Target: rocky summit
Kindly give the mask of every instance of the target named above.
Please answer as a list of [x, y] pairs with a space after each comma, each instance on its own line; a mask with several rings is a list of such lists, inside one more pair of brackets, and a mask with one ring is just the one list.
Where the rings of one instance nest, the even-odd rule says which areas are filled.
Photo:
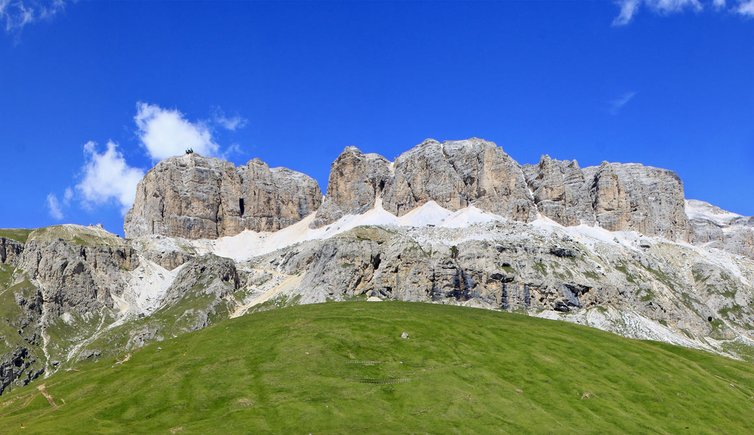
[[258, 159], [249, 161], [246, 165], [238, 168], [228, 162], [191, 153], [162, 161], [150, 171], [139, 184], [134, 205], [126, 216], [124, 230], [127, 238], [132, 238], [149, 234], [156, 234], [193, 239], [222, 237], [237, 234], [243, 230], [264, 231], [275, 231], [296, 222], [318, 209], [322, 199], [322, 194], [316, 181], [301, 173], [284, 168], [272, 168]]
[[746, 359], [753, 352], [754, 335], [754, 219], [727, 212], [705, 202], [684, 199], [683, 182], [671, 171], [634, 164], [603, 163], [593, 168], [544, 156], [537, 164], [521, 165], [491, 141], [473, 139], [442, 142], [427, 140], [392, 160], [348, 146], [334, 161], [324, 199], [316, 182], [307, 175], [254, 160], [240, 166], [191, 153], [159, 162], [138, 185], [135, 202], [124, 220], [125, 240], [98, 227], [62, 225], [32, 231], [0, 229], [0, 392], [87, 360], [118, 354], [209, 326], [215, 322], [281, 306], [356, 299], [418, 301], [521, 312], [536, 316], [584, 324], [630, 337], [663, 341]]

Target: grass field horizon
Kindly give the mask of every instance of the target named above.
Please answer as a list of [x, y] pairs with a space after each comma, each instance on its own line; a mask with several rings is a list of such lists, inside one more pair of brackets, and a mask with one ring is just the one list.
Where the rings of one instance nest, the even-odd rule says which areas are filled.
[[53, 375], [0, 397], [0, 432], [50, 433], [57, 432], [91, 432], [112, 433], [169, 431], [173, 433], [266, 432], [320, 433], [385, 432], [561, 432], [750, 433], [754, 430], [754, 364], [657, 342], [633, 340], [583, 326], [502, 312], [420, 303], [388, 302], [340, 302], [275, 309], [222, 322], [200, 331], [151, 345], [130, 354], [80, 365], [76, 370]]

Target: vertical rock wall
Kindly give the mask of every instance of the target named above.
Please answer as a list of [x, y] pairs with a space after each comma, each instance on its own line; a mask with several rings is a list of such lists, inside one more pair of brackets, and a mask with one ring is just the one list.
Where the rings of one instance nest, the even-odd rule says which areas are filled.
[[124, 229], [127, 238], [155, 234], [192, 239], [211, 238], [234, 235], [246, 229], [257, 231], [275, 231], [297, 222], [315, 211], [320, 205], [322, 198], [321, 192], [315, 180], [303, 174], [283, 168], [270, 168], [261, 160], [252, 160], [247, 165], [236, 168], [232, 163], [193, 154], [168, 159], [157, 164], [138, 185], [135, 202], [125, 219]]

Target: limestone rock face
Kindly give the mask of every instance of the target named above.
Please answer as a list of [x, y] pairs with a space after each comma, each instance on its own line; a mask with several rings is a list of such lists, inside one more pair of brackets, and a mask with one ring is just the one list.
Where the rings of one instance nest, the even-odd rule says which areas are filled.
[[148, 237], [142, 237], [138, 239], [130, 240], [131, 244], [138, 253], [140, 258], [150, 261], [168, 270], [173, 270], [182, 265], [199, 256], [198, 252], [190, 244], [188, 240], [172, 238], [159, 235]]
[[741, 255], [744, 255], [754, 259], [754, 219], [749, 218], [731, 226], [730, 231], [724, 232], [725, 236], [722, 245], [722, 249]]
[[671, 240], [689, 240], [690, 226], [684, 208], [684, 194], [682, 182], [678, 176], [671, 171], [635, 164], [604, 163], [598, 167], [587, 168], [585, 172], [588, 178], [592, 178], [590, 191], [596, 220], [601, 227], [611, 231], [633, 230], [646, 235], [666, 237]]
[[321, 207], [317, 211], [313, 227], [319, 227], [333, 222], [347, 214], [361, 214], [374, 207], [376, 197], [381, 193], [392, 176], [390, 162], [382, 156], [375, 154], [365, 154], [355, 147], [347, 147], [335, 161], [332, 165], [326, 195]]
[[590, 185], [578, 163], [574, 160], [568, 161], [554, 160], [545, 154], [537, 165], [525, 165], [524, 169], [527, 181], [531, 189], [539, 212], [543, 215], [565, 226], [572, 226], [582, 224], [594, 225], [595, 218], [590, 191]]
[[182, 314], [180, 325], [182, 332], [188, 332], [204, 328], [210, 324], [212, 318], [223, 318], [228, 316], [233, 304], [232, 294], [241, 287], [241, 279], [233, 260], [209, 254], [195, 259], [187, 263], [182, 269], [166, 293], [162, 303], [167, 307], [179, 305], [187, 301], [206, 300], [206, 304], [199, 305], [193, 304], [194, 308]]
[[285, 227], [300, 220], [317, 209], [321, 202], [321, 192], [315, 180], [303, 174], [283, 168], [271, 168], [259, 160], [252, 160], [247, 165], [237, 168], [232, 164], [219, 159], [202, 157], [195, 153], [168, 159], [157, 164], [138, 185], [134, 205], [127, 215], [124, 226], [126, 237], [131, 238], [152, 234], [157, 234], [188, 239], [213, 238], [234, 235], [246, 229], [258, 231], [274, 231]]
[[671, 171], [635, 164], [603, 163], [599, 166], [581, 169], [576, 161], [560, 161], [544, 156], [537, 165], [526, 165], [524, 170], [539, 212], [543, 215], [565, 226], [584, 224], [597, 225], [611, 231], [636, 231], [646, 235], [659, 236], [674, 240], [689, 241], [690, 226], [684, 210], [684, 194], [682, 182], [676, 174]]
[[0, 358], [0, 396], [5, 389], [14, 384], [21, 386], [26, 385], [34, 379], [40, 376], [44, 370], [33, 371], [34, 365], [38, 359], [31, 355], [28, 348], [20, 348], [15, 350], [11, 353]]
[[[243, 228], [258, 231], [274, 231], [288, 226], [299, 221], [318, 209], [322, 200], [322, 194], [316, 181], [307, 175], [284, 168], [270, 168], [260, 160], [256, 159], [249, 162], [245, 167], [239, 168], [242, 180], [242, 189], [245, 210], [241, 217]], [[234, 229], [224, 232], [219, 235], [229, 235], [239, 232]], [[236, 198], [235, 205], [240, 202]]]
[[96, 312], [105, 307], [110, 308], [114, 306], [113, 295], [119, 293], [125, 285], [124, 273], [135, 269], [139, 263], [136, 253], [126, 241], [101, 229], [74, 225], [64, 225], [40, 229], [31, 233], [17, 267], [22, 270], [35, 282], [39, 284], [42, 298], [47, 307], [47, 312], [52, 316], [58, 316], [66, 312], [73, 312], [83, 315]]
[[15, 264], [23, 251], [23, 244], [14, 240], [0, 237], [0, 264]]
[[686, 203], [686, 212], [689, 218], [691, 226], [691, 242], [698, 245], [721, 249], [737, 254], [754, 258], [754, 217], [746, 217], [733, 213], [725, 211], [706, 202], [689, 199]]
[[673, 172], [636, 164], [604, 163], [598, 167], [580, 168], [576, 161], [560, 161], [544, 156], [537, 165], [521, 166], [494, 143], [474, 138], [468, 140], [439, 142], [434, 140], [427, 140], [398, 157], [392, 165], [381, 156], [362, 153], [354, 147], [347, 148], [333, 164], [326, 197], [312, 226], [319, 227], [333, 222], [346, 214], [361, 214], [374, 206], [377, 198], [381, 198], [383, 208], [399, 217], [432, 200], [452, 212], [470, 206], [514, 220], [526, 222], [534, 220], [539, 213], [565, 226], [598, 225], [611, 231], [633, 230], [646, 235], [665, 237], [672, 240], [688, 241], [690, 228], [684, 209], [684, 195], [682, 182]]
[[[149, 234], [159, 234], [192, 239], [201, 238], [216, 238], [224, 222], [218, 223], [219, 217], [223, 216], [220, 210], [222, 202], [221, 193], [229, 197], [232, 195], [237, 203], [240, 196], [240, 177], [232, 164], [216, 159], [211, 159], [192, 154], [162, 161], [149, 171], [138, 185], [134, 204], [126, 217], [124, 227], [126, 237], [131, 238]], [[236, 191], [232, 192], [232, 187], [236, 187]], [[229, 214], [230, 210], [224, 212]]]
[[530, 194], [520, 165], [493, 143], [474, 138], [469, 140], [440, 142], [428, 140], [398, 157], [394, 163], [394, 176], [385, 188], [383, 207], [398, 217], [427, 202], [432, 201], [449, 210], [457, 210], [472, 205], [486, 211], [519, 221], [532, 221], [536, 216], [536, 208]]
[[[617, 287], [607, 282], [595, 283], [580, 272], [572, 274], [570, 282], [542, 276], [539, 268], [531, 266], [543, 261], [566, 265], [574, 262], [569, 258], [562, 258], [550, 253], [553, 249], [547, 243], [528, 246], [520, 242], [475, 240], [451, 246], [433, 246], [431, 250], [408, 234], [390, 231], [375, 227], [356, 228], [350, 233], [298, 249], [295, 255], [286, 256], [281, 268], [291, 274], [304, 272], [301, 285], [303, 302], [319, 302], [323, 300], [349, 298], [360, 295], [405, 301], [449, 303], [510, 310], [544, 309], [567, 312], [619, 300]], [[444, 233], [443, 237], [453, 238], [454, 231], [422, 229], [422, 233]], [[565, 242], [573, 252], [580, 252], [571, 242]], [[595, 272], [590, 270], [584, 272], [587, 276]]]
[[42, 339], [39, 326], [42, 313], [41, 307], [42, 303], [41, 294], [31, 283], [22, 281], [22, 272], [16, 271], [15, 275], [20, 279], [8, 282], [9, 287], [5, 287], [0, 282], [0, 290], [3, 294], [2, 304], [4, 313], [2, 319], [4, 330], [0, 344], [0, 396], [6, 389], [27, 384], [44, 373], [44, 360], [39, 349]]
[[[452, 211], [471, 206], [517, 221], [530, 222], [541, 214], [563, 225], [596, 224], [611, 231], [633, 230], [643, 234], [689, 241], [690, 226], [684, 210], [684, 196], [682, 182], [673, 172], [636, 164], [604, 163], [598, 167], [580, 168], [577, 162], [553, 160], [545, 155], [537, 165], [521, 166], [491, 141], [473, 139], [441, 142], [428, 140], [401, 155], [392, 163], [377, 154], [365, 154], [353, 147], [346, 148], [333, 164], [324, 203], [317, 183], [306, 175], [286, 169], [269, 167], [258, 159], [238, 168], [228, 162], [191, 154], [163, 161], [150, 171], [139, 184], [134, 205], [126, 217], [125, 233], [130, 238], [153, 234], [190, 239], [215, 238], [237, 234], [246, 229], [257, 231], [275, 231], [297, 222], [316, 211], [313, 228], [332, 223], [347, 214], [361, 214], [375, 206], [378, 197], [385, 209], [399, 217], [430, 201]], [[748, 245], [745, 234], [736, 244]]]

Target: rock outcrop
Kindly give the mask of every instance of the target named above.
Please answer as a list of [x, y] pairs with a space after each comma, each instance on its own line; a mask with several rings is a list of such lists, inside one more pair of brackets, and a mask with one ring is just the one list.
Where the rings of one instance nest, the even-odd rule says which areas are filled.
[[106, 307], [114, 307], [113, 294], [120, 291], [125, 285], [123, 274], [138, 267], [138, 258], [132, 247], [122, 239], [99, 228], [73, 225], [62, 225], [39, 229], [31, 233], [18, 265], [34, 283], [38, 283], [47, 312], [52, 316], [59, 316], [66, 312], [87, 316]]
[[385, 188], [383, 207], [397, 216], [404, 215], [416, 207], [433, 200], [442, 207], [454, 211], [472, 205], [482, 210], [515, 220], [527, 222], [536, 218], [536, 208], [530, 194], [520, 165], [493, 143], [475, 138], [470, 140], [439, 142], [429, 139], [398, 157], [394, 164], [394, 176]]
[[258, 159], [238, 168], [228, 162], [191, 154], [162, 161], [139, 183], [135, 203], [126, 217], [125, 233], [130, 238], [153, 234], [191, 239], [210, 239], [237, 234], [246, 229], [257, 231], [275, 231], [297, 222], [316, 210], [312, 227], [323, 227], [348, 214], [361, 214], [372, 208], [380, 196], [384, 209], [400, 217], [431, 200], [452, 212], [470, 206], [517, 221], [528, 222], [536, 219], [538, 213], [566, 226], [583, 224], [598, 225], [611, 231], [628, 230], [675, 240], [689, 241], [690, 226], [684, 211], [683, 185], [674, 172], [635, 164], [604, 163], [598, 167], [580, 168], [576, 161], [560, 161], [544, 156], [537, 165], [521, 166], [494, 143], [475, 138], [467, 140], [442, 142], [427, 140], [401, 155], [392, 163], [378, 154], [365, 154], [354, 147], [347, 147], [333, 164], [324, 202], [316, 182], [306, 175], [283, 168], [270, 168]]
[[331, 168], [326, 195], [321, 207], [317, 211], [313, 227], [319, 227], [331, 223], [348, 214], [361, 214], [374, 207], [376, 198], [383, 190], [392, 177], [391, 163], [382, 156], [375, 154], [365, 154], [355, 147], [347, 147], [334, 162]]
[[[463, 241], [455, 245], [438, 242], [455, 240], [464, 230], [421, 229], [423, 243], [404, 231], [390, 231], [377, 227], [363, 227], [319, 243], [313, 243], [297, 249], [293, 255], [282, 254], [279, 267], [291, 274], [304, 274], [300, 287], [305, 302], [346, 299], [361, 295], [385, 299], [467, 305], [510, 310], [550, 310], [569, 312], [619, 300], [618, 288], [625, 280], [598, 282], [593, 277], [598, 271], [593, 264], [575, 267], [574, 257], [583, 257], [582, 249], [572, 241], [560, 241], [556, 249], [537, 235], [524, 230], [519, 234], [536, 237], [536, 243], [526, 244], [524, 236], [507, 237], [501, 230], [510, 228], [496, 223], [486, 230], [495, 233], [499, 231], [502, 239]], [[569, 278], [557, 277], [547, 271], [570, 270]], [[511, 227], [525, 229], [521, 224], [511, 223]]]
[[637, 164], [620, 164], [603, 162], [599, 167], [586, 168], [585, 173], [592, 179], [590, 192], [592, 198], [596, 220], [600, 226], [610, 231], [632, 230], [647, 235], [664, 237], [668, 239], [688, 241], [690, 228], [684, 208], [684, 196], [683, 185], [680, 179], [674, 172]]
[[725, 211], [706, 202], [689, 199], [686, 203], [686, 212], [689, 218], [691, 226], [691, 242], [698, 245], [725, 250], [737, 254], [754, 258], [754, 217], [747, 217]]
[[23, 347], [15, 350], [7, 356], [0, 357], [0, 396], [5, 389], [14, 384], [19, 386], [26, 385], [34, 379], [40, 376], [44, 371], [40, 369], [35, 369], [35, 363], [38, 363], [37, 358], [30, 354], [28, 348]]
[[237, 234], [246, 229], [257, 231], [275, 231], [297, 222], [318, 209], [322, 199], [321, 192], [315, 180], [303, 174], [284, 168], [271, 168], [262, 161], [255, 159], [238, 168], [228, 162], [195, 154], [188, 154], [162, 161], [149, 171], [138, 186], [134, 205], [127, 214], [124, 226], [126, 237], [131, 238], [153, 234], [192, 239], [206, 238], [210, 239]]
[[22, 253], [24, 245], [17, 241], [8, 238], [0, 237], [0, 264], [15, 264], [18, 260]]
[[140, 258], [148, 260], [168, 270], [173, 270], [182, 265], [195, 258], [199, 255], [196, 249], [187, 240], [167, 237], [163, 236], [157, 236], [153, 237], [135, 239], [130, 241], [132, 246], [138, 251]]
[[592, 199], [590, 191], [591, 180], [587, 179], [584, 173], [575, 160], [568, 161], [554, 160], [545, 154], [537, 165], [524, 165], [527, 181], [531, 189], [539, 212], [543, 215], [565, 226], [572, 226], [582, 224], [595, 225], [595, 215], [592, 205]]
[[45, 362], [43, 353], [39, 347], [42, 343], [39, 321], [42, 313], [42, 306], [41, 293], [29, 282], [23, 279], [23, 274], [19, 272], [14, 274], [19, 279], [6, 283], [0, 282], [0, 305], [2, 309], [2, 316], [0, 326], [0, 394], [9, 387], [26, 385], [44, 372]]
[[690, 226], [684, 210], [684, 190], [680, 178], [672, 171], [636, 164], [623, 164], [603, 162], [600, 166], [581, 169], [576, 161], [560, 161], [544, 156], [537, 165], [527, 165], [524, 169], [539, 212], [543, 215], [565, 226], [584, 224], [591, 225], [596, 224], [611, 231], [636, 231], [646, 235], [663, 237], [673, 240], [689, 241]]
[[[164, 339], [204, 328], [218, 320], [227, 318], [235, 304], [233, 293], [239, 289], [241, 280], [235, 264], [232, 260], [211, 255], [206, 255], [187, 262], [166, 292], [161, 303], [161, 307], [150, 316], [143, 319], [139, 327], [129, 332], [125, 348], [131, 351], [153, 341], [160, 341]], [[103, 348], [95, 350], [102, 353], [112, 352], [112, 349]]]
[[440, 142], [433, 140], [427, 140], [399, 156], [392, 165], [383, 157], [372, 154], [364, 154], [352, 147], [347, 148], [333, 164], [328, 194], [313, 226], [318, 227], [332, 222], [342, 215], [362, 213], [373, 206], [376, 196], [382, 196], [384, 209], [399, 217], [432, 200], [445, 209], [454, 211], [471, 206], [512, 219], [526, 222], [536, 218], [536, 208], [527, 186], [521, 167], [499, 147], [490, 142], [474, 138], [469, 140]]

